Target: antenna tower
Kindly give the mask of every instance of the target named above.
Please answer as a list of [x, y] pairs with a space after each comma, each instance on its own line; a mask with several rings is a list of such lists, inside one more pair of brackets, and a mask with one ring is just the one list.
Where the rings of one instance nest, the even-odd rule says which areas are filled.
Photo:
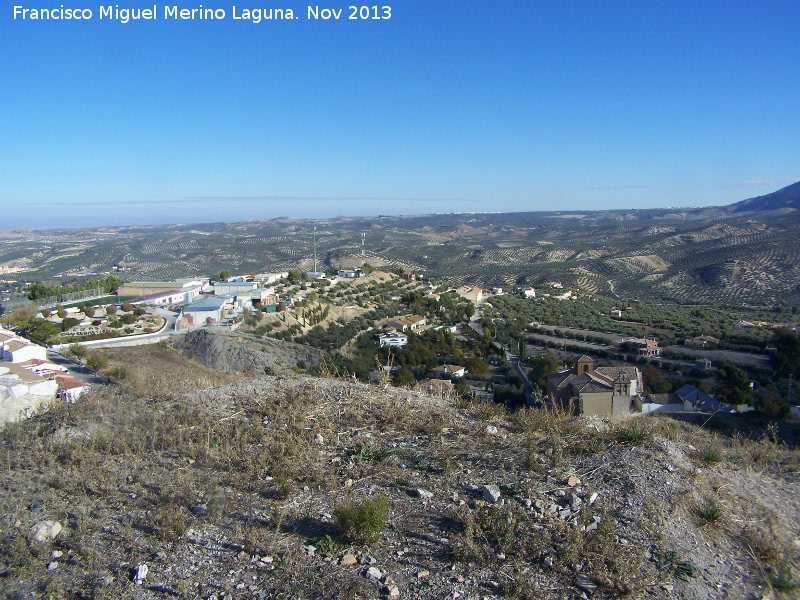
[[314, 227], [313, 234], [314, 256], [314, 273], [318, 272], [317, 271], [317, 263], [316, 242], [316, 227]]
[[365, 263], [365, 239], [366, 233], [362, 231], [361, 236], [361, 247], [362, 267]]

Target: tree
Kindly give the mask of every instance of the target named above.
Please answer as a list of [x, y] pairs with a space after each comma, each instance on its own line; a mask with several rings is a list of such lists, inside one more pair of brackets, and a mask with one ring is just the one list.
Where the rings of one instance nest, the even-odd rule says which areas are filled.
[[95, 309], [92, 305], [87, 305], [83, 307], [82, 311], [87, 317], [91, 318], [93, 317], [95, 313]]
[[477, 376], [485, 375], [489, 373], [489, 366], [486, 362], [479, 358], [471, 358], [466, 361], [466, 367], [469, 373], [473, 375], [479, 375]]
[[221, 270], [221, 271], [212, 276], [212, 280], [217, 281], [224, 281], [231, 277], [231, 274], [229, 270]]
[[20, 328], [25, 328], [34, 317], [36, 313], [36, 309], [32, 304], [16, 311], [15, 311], [8, 315], [4, 315], [2, 318], [4, 324]]
[[64, 333], [81, 322], [79, 320], [71, 317], [67, 317], [62, 320], [61, 325], [61, 331]]
[[717, 385], [715, 391], [717, 399], [728, 404], [733, 405], [746, 404], [752, 400], [753, 393], [750, 380], [746, 372], [732, 364], [728, 363], [723, 363], [718, 367], [717, 378]]
[[407, 367], [400, 367], [395, 373], [394, 377], [392, 381], [392, 385], [398, 387], [404, 386], [414, 381], [414, 375], [412, 371]]
[[465, 313], [468, 319], [471, 319], [474, 314], [475, 314], [476, 310], [475, 305], [472, 301], [468, 302], [465, 309]]
[[112, 304], [113, 305], [108, 305], [105, 310], [107, 315], [112, 316], [116, 314], [117, 312], [117, 308], [116, 306]]
[[800, 337], [794, 332], [787, 328], [781, 328], [776, 330], [773, 336], [773, 344], [776, 349], [771, 355], [771, 360], [777, 374], [787, 378], [790, 374], [796, 375], [800, 374]]
[[44, 307], [41, 312], [42, 316], [46, 319], [50, 317], [52, 313], [51, 309], [47, 307]]
[[31, 319], [26, 329], [28, 335], [32, 338], [45, 343], [48, 343], [51, 338], [62, 332], [59, 326], [49, 321], [38, 319]]
[[96, 373], [98, 373], [106, 368], [108, 364], [107, 358], [103, 355], [98, 352], [90, 352], [87, 356], [86, 363], [89, 368]]
[[541, 356], [537, 356], [531, 359], [531, 368], [528, 374], [530, 381], [542, 390], [546, 390], [546, 376], [552, 374], [557, 373], [560, 367], [560, 363], [557, 357], [548, 351], [547, 353]]
[[67, 312], [63, 307], [61, 304], [56, 304], [56, 313], [58, 317], [62, 319], [67, 317]]
[[126, 301], [122, 303], [121, 307], [122, 311], [127, 312], [131, 312], [135, 309], [132, 303]]
[[83, 362], [86, 358], [88, 354], [88, 351], [85, 347], [78, 344], [71, 344], [68, 348], [66, 353], [74, 359], [79, 361], [82, 371], [83, 367]]

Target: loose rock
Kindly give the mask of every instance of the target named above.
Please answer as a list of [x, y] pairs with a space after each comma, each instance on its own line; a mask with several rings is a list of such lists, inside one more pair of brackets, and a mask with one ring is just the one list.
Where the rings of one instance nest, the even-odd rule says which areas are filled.
[[357, 563], [356, 557], [351, 553], [346, 553], [340, 561], [340, 566], [351, 566]]
[[147, 576], [148, 572], [148, 567], [145, 563], [141, 563], [137, 568], [135, 572], [134, 579], [134, 585], [142, 585]]
[[493, 484], [481, 486], [480, 490], [483, 497], [486, 501], [494, 503], [498, 501], [501, 497], [501, 493], [498, 486]]
[[40, 543], [54, 539], [62, 530], [62, 525], [56, 521], [44, 521], [33, 526], [30, 531], [33, 533], [33, 540]]
[[433, 493], [429, 491], [422, 488], [416, 488], [413, 492], [415, 496], [420, 498], [425, 499], [433, 497]]

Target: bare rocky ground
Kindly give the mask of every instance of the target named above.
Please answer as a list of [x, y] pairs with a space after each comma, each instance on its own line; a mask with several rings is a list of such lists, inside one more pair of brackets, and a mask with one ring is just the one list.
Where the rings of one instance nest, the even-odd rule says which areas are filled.
[[141, 396], [118, 386], [107, 388], [5, 429], [2, 436], [0, 587], [7, 598], [247, 599], [252, 598], [630, 598], [794, 598], [800, 526], [799, 453], [779, 440], [777, 429], [715, 434], [712, 420], [699, 426], [664, 418], [638, 418], [619, 424], [530, 410], [507, 415], [502, 408], [331, 379], [265, 377], [208, 389]]

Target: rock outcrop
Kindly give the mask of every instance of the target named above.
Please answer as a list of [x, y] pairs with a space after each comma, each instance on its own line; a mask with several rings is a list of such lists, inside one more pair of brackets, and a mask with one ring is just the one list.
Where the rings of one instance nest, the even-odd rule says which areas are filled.
[[262, 339], [244, 335], [213, 332], [203, 329], [188, 333], [178, 348], [185, 356], [195, 359], [207, 366], [226, 372], [236, 371], [252, 373], [256, 375], [289, 373], [296, 367], [310, 366], [320, 361], [319, 351], [313, 348], [266, 338]]

